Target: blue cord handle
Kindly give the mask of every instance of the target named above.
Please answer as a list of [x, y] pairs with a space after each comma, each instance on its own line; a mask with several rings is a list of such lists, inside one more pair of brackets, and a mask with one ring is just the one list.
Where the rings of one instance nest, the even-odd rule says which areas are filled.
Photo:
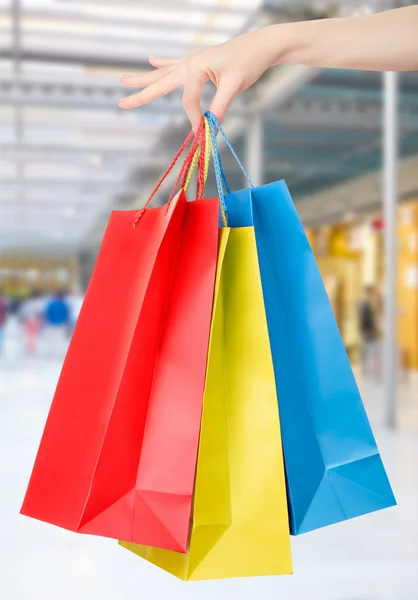
[[215, 173], [218, 191], [221, 209], [226, 216], [227, 213], [227, 209], [225, 201], [225, 190], [230, 194], [230, 189], [223, 169], [219, 154], [217, 143], [217, 135], [216, 131], [215, 126], [212, 120], [209, 116], [212, 113], [206, 113], [207, 121], [208, 121], [211, 133], [213, 150], [214, 166]]
[[215, 140], [213, 146], [216, 153], [217, 160], [216, 161], [218, 165], [222, 179], [223, 183], [225, 189], [228, 194], [231, 192], [229, 184], [226, 177], [220, 157], [219, 151], [217, 143], [217, 133], [216, 129], [218, 122], [212, 113], [206, 113], [206, 117], [210, 126], [211, 134], [212, 138]]
[[[251, 179], [237, 155], [225, 133], [220, 123], [214, 114], [208, 111], [204, 114], [208, 120], [211, 130], [213, 140], [214, 150], [218, 156], [218, 162], [220, 166], [220, 174], [223, 180], [227, 193], [230, 193], [230, 189], [224, 172], [220, 158], [217, 144], [216, 139], [216, 128], [220, 132], [224, 140], [245, 176], [251, 188], [255, 187]], [[213, 159], [216, 165], [216, 158]], [[217, 181], [218, 184], [218, 178]], [[219, 189], [219, 183], [218, 186]]]

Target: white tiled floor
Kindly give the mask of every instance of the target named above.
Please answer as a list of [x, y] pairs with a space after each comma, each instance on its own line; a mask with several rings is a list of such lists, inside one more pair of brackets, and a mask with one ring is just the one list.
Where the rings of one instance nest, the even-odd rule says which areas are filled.
[[418, 404], [418, 382], [413, 381], [402, 389], [402, 422], [407, 430], [394, 434], [385, 432], [379, 427], [381, 395], [379, 386], [372, 384], [362, 386], [379, 442], [399, 503], [398, 507], [304, 536], [293, 540], [295, 576], [291, 577], [222, 581], [185, 584], [141, 561], [109, 540], [73, 534], [18, 515], [25, 488], [59, 371], [59, 361], [18, 359], [12, 353], [0, 360], [0, 600], [127, 600], [143, 598], [179, 600], [207, 600], [211, 599], [254, 600], [259, 597], [268, 600], [418, 600], [418, 433], [413, 433], [416, 415], [414, 403]]

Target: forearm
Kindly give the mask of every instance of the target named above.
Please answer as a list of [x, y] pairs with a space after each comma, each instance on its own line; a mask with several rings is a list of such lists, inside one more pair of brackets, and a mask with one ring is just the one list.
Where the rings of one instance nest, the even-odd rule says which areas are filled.
[[323, 68], [340, 68], [381, 71], [386, 70], [405, 71], [418, 69], [418, 5], [363, 17], [320, 20], [269, 26], [265, 37], [272, 50], [272, 64], [303, 64]]

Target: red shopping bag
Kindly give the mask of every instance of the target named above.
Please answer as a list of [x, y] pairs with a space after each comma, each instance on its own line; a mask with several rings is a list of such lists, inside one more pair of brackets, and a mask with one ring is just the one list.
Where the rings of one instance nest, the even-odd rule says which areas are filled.
[[77, 325], [61, 373], [21, 512], [25, 515], [77, 532], [93, 534], [180, 551], [186, 550], [198, 445], [218, 245], [218, 199], [187, 202], [182, 191], [169, 205], [139, 211], [113, 211], [109, 222]]

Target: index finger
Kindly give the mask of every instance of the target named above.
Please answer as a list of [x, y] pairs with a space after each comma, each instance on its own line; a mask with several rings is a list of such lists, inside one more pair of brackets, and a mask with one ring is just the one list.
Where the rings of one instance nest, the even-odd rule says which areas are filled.
[[184, 83], [184, 77], [182, 74], [181, 69], [175, 69], [169, 73], [154, 83], [153, 83], [138, 93], [121, 99], [118, 103], [119, 106], [126, 109], [133, 108], [146, 104], [171, 92]]

